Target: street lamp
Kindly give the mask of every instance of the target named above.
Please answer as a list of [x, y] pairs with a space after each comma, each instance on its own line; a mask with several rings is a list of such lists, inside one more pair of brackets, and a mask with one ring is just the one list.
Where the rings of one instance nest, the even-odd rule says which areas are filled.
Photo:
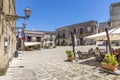
[[18, 36], [19, 34], [19, 33], [24, 32], [25, 29], [27, 24], [25, 23], [27, 22], [24, 22], [22, 23], [23, 27], [16, 27], [17, 30], [18, 28]]
[[22, 24], [23, 24], [23, 28], [25, 29], [27, 24], [26, 24], [25, 20]]
[[31, 10], [27, 7], [27, 9], [26, 7], [24, 11], [26, 15], [26, 17], [28, 20], [31, 14]]
[[12, 15], [6, 15], [6, 19], [7, 21], [11, 21], [22, 18], [25, 19], [29, 19], [29, 18], [31, 14], [31, 10], [27, 7], [26, 9], [25, 7], [24, 13], [25, 11], [25, 16]]
[[25, 21], [22, 23], [23, 27], [11, 27], [12, 31], [15, 32], [13, 31], [18, 30], [19, 32], [20, 29], [23, 30], [25, 29], [27, 24], [26, 23]]

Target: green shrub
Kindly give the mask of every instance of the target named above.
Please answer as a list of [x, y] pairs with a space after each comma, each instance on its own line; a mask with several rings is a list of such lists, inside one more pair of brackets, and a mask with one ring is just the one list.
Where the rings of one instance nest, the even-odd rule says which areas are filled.
[[116, 56], [114, 55], [106, 54], [103, 62], [101, 63], [105, 64], [109, 64], [114, 66], [118, 66], [119, 65], [117, 59], [116, 61]]
[[71, 50], [67, 50], [65, 51], [68, 57], [72, 57], [73, 55], [72, 51]]

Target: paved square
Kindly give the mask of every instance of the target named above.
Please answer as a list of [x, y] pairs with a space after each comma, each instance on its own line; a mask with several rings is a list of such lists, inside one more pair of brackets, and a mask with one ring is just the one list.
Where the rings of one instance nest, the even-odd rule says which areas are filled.
[[[45, 49], [34, 51], [28, 51], [18, 52], [20, 53], [18, 58], [14, 58], [12, 62], [11, 62], [9, 67], [5, 76], [7, 77], [8, 76], [13, 78], [10, 80], [120, 80], [120, 76], [108, 73], [101, 71], [100, 70], [100, 66], [99, 62], [95, 62], [94, 56], [88, 59], [78, 60], [78, 62], [75, 61], [71, 62], [66, 61], [67, 57], [65, 50], [70, 49], [72, 50], [72, 47], [68, 46], [66, 47], [59, 47], [51, 49]], [[77, 48], [84, 51], [87, 51], [90, 47], [85, 46], [81, 46]]]

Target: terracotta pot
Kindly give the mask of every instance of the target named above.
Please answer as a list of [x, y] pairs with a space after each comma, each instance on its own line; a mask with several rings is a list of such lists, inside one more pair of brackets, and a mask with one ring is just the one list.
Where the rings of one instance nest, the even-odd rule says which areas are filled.
[[119, 67], [108, 64], [101, 64], [103, 68], [113, 71], [117, 70], [118, 68]]
[[68, 61], [71, 61], [69, 62], [73, 61], [73, 57], [68, 57]]

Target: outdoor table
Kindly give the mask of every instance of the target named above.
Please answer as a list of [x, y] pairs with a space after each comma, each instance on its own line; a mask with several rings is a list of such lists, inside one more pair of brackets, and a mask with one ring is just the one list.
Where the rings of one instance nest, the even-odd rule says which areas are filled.
[[101, 55], [104, 56], [105, 56], [106, 52], [105, 49], [100, 49]]
[[100, 49], [100, 52], [105, 53], [105, 49]]
[[88, 56], [90, 57], [94, 56], [95, 52], [93, 49], [92, 51], [88, 51]]
[[84, 58], [88, 58], [89, 57], [89, 53], [87, 52], [82, 52], [82, 54]]

